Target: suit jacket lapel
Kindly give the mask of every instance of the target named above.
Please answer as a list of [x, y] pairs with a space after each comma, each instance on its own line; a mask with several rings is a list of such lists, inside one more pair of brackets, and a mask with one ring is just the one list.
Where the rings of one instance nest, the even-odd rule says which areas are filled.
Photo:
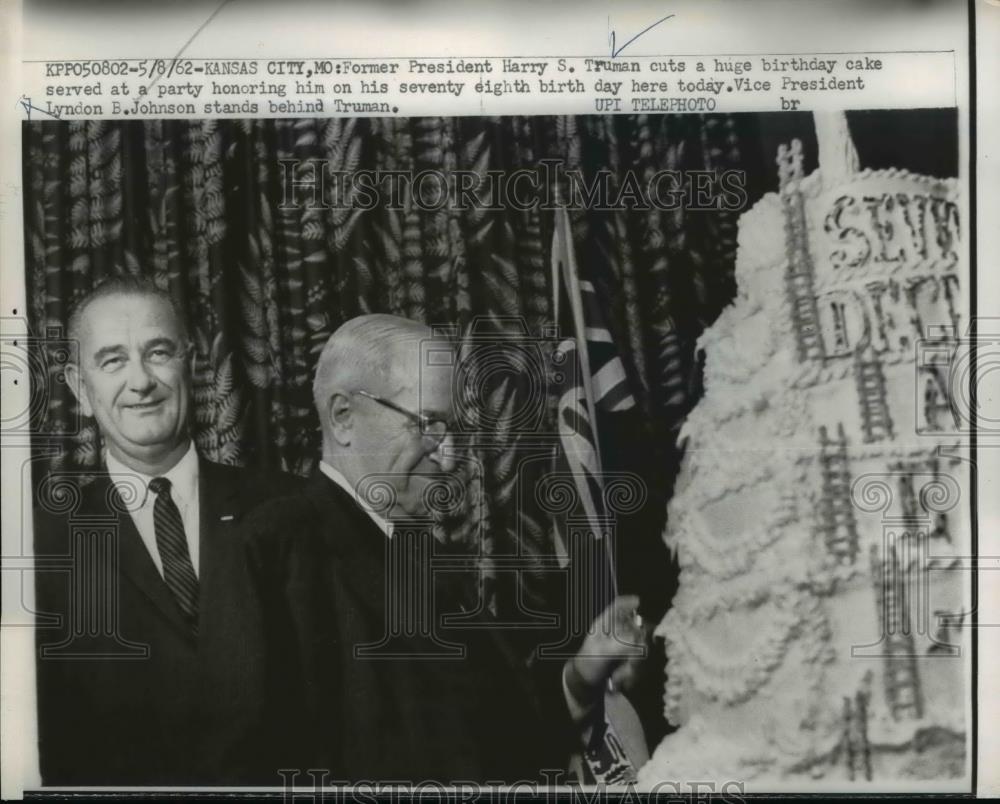
[[199, 609], [200, 633], [206, 633], [206, 617], [211, 615], [216, 604], [215, 594], [225, 595], [235, 582], [232, 573], [238, 573], [243, 563], [235, 527], [244, 512], [240, 470], [199, 459], [199, 575], [200, 597]]
[[203, 533], [209, 533], [218, 528], [219, 523], [227, 524], [236, 521], [241, 511], [239, 496], [242, 487], [238, 470], [211, 462], [204, 459], [199, 459], [200, 522]]
[[163, 580], [138, 532], [133, 520], [117, 490], [107, 474], [101, 474], [92, 483], [93, 499], [103, 501], [103, 511], [99, 502], [94, 513], [105, 514], [109, 511], [116, 513], [118, 524], [119, 558], [121, 573], [143, 595], [174, 625], [185, 634], [190, 634], [190, 630], [184, 621], [182, 613], [169, 588]]
[[384, 618], [386, 580], [387, 538], [361, 507], [336, 484], [316, 469], [304, 493], [321, 513], [325, 531], [325, 541], [337, 566], [337, 575], [352, 591], [357, 599], [373, 614]]
[[203, 581], [216, 570], [229, 545], [232, 527], [242, 515], [239, 497], [240, 489], [239, 472], [205, 460], [199, 459], [199, 530], [200, 574]]

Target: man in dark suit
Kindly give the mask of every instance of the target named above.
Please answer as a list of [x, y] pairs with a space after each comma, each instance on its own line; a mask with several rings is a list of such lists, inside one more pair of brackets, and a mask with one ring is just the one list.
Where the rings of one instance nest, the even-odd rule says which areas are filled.
[[635, 668], [637, 651], [622, 653], [623, 634], [642, 644], [643, 634], [629, 631], [637, 598], [620, 599], [611, 609], [618, 630], [594, 630], [574, 659], [530, 657], [515, 644], [516, 630], [499, 625], [483, 604], [474, 567], [435, 536], [431, 507], [444, 496], [455, 464], [451, 434], [453, 353], [436, 347], [433, 360], [420, 347], [432, 334], [425, 326], [388, 315], [353, 318], [332, 335], [318, 361], [313, 391], [323, 435], [322, 462], [308, 487], [296, 496], [266, 504], [250, 518], [245, 533], [264, 643], [271, 767], [302, 771], [295, 784], [311, 784], [307, 769], [327, 771], [326, 783], [364, 780], [513, 782], [546, 779], [545, 771], [561, 772], [578, 740], [579, 728], [609, 677], [626, 686]]
[[248, 509], [270, 495], [289, 492], [295, 486], [288, 476], [261, 477], [247, 470], [214, 464], [197, 455], [190, 434], [191, 349], [184, 323], [168, 295], [143, 279], [115, 278], [101, 285], [77, 305], [70, 322], [70, 337], [79, 344], [79, 363], [67, 367], [67, 379], [85, 414], [95, 418], [105, 445], [105, 467], [87, 484], [57, 473], [42, 481], [35, 519], [39, 756], [44, 785], [173, 785], [238, 783], [252, 774], [254, 757], [243, 736], [253, 732], [261, 692], [247, 671], [259, 657], [232, 650], [248, 591], [236, 531]]

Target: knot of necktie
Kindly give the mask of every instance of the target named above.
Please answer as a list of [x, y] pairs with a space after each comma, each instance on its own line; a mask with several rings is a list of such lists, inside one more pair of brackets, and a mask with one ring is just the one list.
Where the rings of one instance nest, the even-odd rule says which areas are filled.
[[165, 477], [155, 477], [150, 481], [148, 486], [150, 490], [159, 496], [163, 494], [169, 494], [171, 487], [171, 481]]

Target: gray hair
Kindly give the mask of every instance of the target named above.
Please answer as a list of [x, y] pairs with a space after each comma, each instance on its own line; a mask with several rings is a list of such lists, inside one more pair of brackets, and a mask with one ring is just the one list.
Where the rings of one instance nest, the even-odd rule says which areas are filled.
[[186, 320], [175, 299], [169, 292], [160, 288], [149, 278], [131, 275], [117, 275], [102, 281], [76, 302], [70, 314], [68, 322], [68, 336], [70, 340], [78, 342], [84, 315], [88, 307], [96, 301], [116, 295], [153, 297], [162, 300], [170, 306], [176, 320], [180, 334], [184, 342], [188, 342], [189, 336]]
[[356, 317], [346, 322], [330, 336], [319, 357], [313, 383], [313, 396], [317, 411], [321, 412], [334, 388], [356, 390], [362, 386], [370, 387], [381, 394], [386, 383], [390, 382], [403, 362], [414, 357], [406, 347], [417, 347], [421, 341], [431, 336], [432, 330], [422, 323], [387, 314], [373, 314]]

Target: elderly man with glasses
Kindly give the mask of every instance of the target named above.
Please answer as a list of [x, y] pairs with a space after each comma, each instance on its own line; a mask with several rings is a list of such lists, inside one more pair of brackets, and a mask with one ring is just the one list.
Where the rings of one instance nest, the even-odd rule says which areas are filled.
[[636, 598], [620, 598], [610, 612], [621, 621], [616, 633], [591, 633], [579, 657], [529, 662], [513, 637], [519, 636], [495, 621], [481, 599], [474, 566], [455, 560], [455, 551], [434, 538], [431, 516], [436, 484], [448, 481], [457, 466], [452, 428], [454, 359], [423, 360], [421, 347], [433, 334], [424, 325], [387, 315], [367, 315], [346, 322], [327, 342], [315, 370], [314, 395], [323, 437], [322, 459], [309, 487], [297, 496], [263, 507], [247, 533], [248, 564], [258, 596], [258, 616], [267, 681], [266, 764], [294, 784], [376, 781], [495, 782], [541, 781], [562, 770], [578, 742], [580, 721], [609, 678], [626, 683], [638, 652], [621, 641], [642, 643], [642, 632], [630, 633]]
[[426, 343], [432, 333], [424, 325], [387, 315], [362, 316], [344, 324], [328, 341], [318, 362], [314, 383], [314, 398], [323, 437], [321, 472], [352, 496], [364, 490], [366, 481], [390, 484], [395, 503], [384, 513], [388, 519], [424, 515], [423, 495], [429, 485], [455, 469], [448, 429], [452, 404], [452, 366], [421, 366], [421, 343]]

